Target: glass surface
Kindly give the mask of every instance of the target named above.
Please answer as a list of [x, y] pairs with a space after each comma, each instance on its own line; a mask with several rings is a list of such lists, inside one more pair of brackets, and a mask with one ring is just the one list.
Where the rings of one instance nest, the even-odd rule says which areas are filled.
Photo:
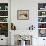
[[8, 16], [8, 11], [0, 11], [0, 16]]
[[38, 6], [38, 10], [42, 10], [46, 9], [46, 3], [39, 3]]
[[8, 17], [0, 17], [0, 22], [8, 22]]
[[0, 10], [8, 10], [8, 3], [0, 3]]
[[[2, 23], [2, 22], [8, 22], [8, 17], [6, 17], [6, 16], [8, 16], [8, 3], [0, 3], [0, 21], [1, 23], [0, 23], [0, 35], [5, 35], [5, 37], [8, 37], [8, 23]], [[1, 17], [2, 16], [2, 17]], [[4, 17], [5, 16], [5, 17]]]
[[46, 37], [46, 29], [40, 29], [38, 30], [39, 32], [39, 37]]
[[38, 17], [38, 22], [46, 22], [46, 17]]
[[46, 11], [38, 11], [38, 16], [46, 16]]

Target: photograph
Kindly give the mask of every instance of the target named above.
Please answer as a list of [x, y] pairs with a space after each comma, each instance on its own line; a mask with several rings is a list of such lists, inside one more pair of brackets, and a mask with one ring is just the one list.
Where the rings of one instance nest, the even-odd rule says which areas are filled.
[[46, 16], [46, 11], [38, 11], [38, 16]]
[[46, 22], [46, 17], [38, 17], [38, 22]]
[[0, 35], [5, 35], [5, 37], [8, 37], [8, 23], [0, 23]]
[[46, 8], [46, 3], [38, 3], [38, 10], [45, 10]]
[[38, 28], [46, 28], [46, 23], [38, 23]]
[[20, 20], [29, 20], [29, 10], [17, 10], [17, 19]]
[[46, 37], [46, 29], [39, 29], [39, 37]]
[[0, 22], [8, 22], [8, 17], [0, 17]]

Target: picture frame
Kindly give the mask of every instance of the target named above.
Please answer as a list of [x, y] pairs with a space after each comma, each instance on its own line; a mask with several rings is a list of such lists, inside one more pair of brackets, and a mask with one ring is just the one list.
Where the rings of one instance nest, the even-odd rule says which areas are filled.
[[0, 35], [5, 35], [5, 37], [8, 37], [8, 23], [0, 23]]
[[17, 20], [29, 20], [29, 10], [17, 10]]
[[40, 37], [46, 37], [46, 29], [39, 29], [39, 34], [38, 32], [39, 36]]

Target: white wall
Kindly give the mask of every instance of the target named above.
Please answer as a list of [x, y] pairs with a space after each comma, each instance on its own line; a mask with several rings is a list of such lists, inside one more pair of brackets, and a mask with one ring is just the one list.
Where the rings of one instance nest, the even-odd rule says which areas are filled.
[[[15, 24], [13, 25], [16, 25], [16, 29], [19, 30], [25, 30], [29, 29], [29, 26], [34, 25], [36, 30], [38, 26], [38, 23], [37, 25], [38, 22], [38, 17], [37, 19], [38, 13], [38, 3], [41, 3], [39, 2], [44, 3], [46, 2], [46, 0], [18, 0], [20, 1], [16, 0], [11, 0], [11, 22]], [[25, 10], [23, 9], [28, 10], [29, 10], [29, 20], [17, 20], [17, 10]]]
[[[37, 31], [38, 23], [38, 17], [37, 19], [38, 15], [38, 3], [46, 3], [46, 0], [11, 0], [11, 22], [15, 23], [13, 24], [16, 25], [17, 30], [16, 31], [18, 30], [19, 33], [19, 30], [27, 30], [30, 25], [31, 27], [32, 23], [35, 27], [35, 30], [36, 34], [32, 33], [35, 34], [32, 36], [34, 36], [33, 40], [32, 38], [33, 46], [43, 46], [44, 45], [43, 42], [44, 44], [43, 39], [44, 38], [38, 38], [38, 30]], [[17, 20], [17, 10], [24, 10], [22, 9], [29, 10], [29, 20]], [[36, 35], [37, 37], [35, 37]], [[41, 43], [42, 45], [40, 45]], [[39, 44], [38, 45], [38, 43], [39, 43]]]
[[[16, 0], [12, 0], [11, 3], [11, 17], [12, 15], [11, 19], [12, 21], [10, 22], [13, 22], [16, 26], [17, 30], [27, 30], [29, 27], [30, 26], [33, 24], [33, 26], [34, 24], [36, 28], [37, 26], [36, 27], [37, 23], [36, 25], [37, 21], [37, 2], [29, 0], [18, 0], [20, 1]], [[25, 10], [23, 9], [28, 10], [29, 10], [29, 20], [17, 20], [17, 10]]]
[[[8, 45], [8, 37], [5, 37], [5, 35], [0, 35], [0, 45]], [[2, 39], [4, 40], [1, 40]]]

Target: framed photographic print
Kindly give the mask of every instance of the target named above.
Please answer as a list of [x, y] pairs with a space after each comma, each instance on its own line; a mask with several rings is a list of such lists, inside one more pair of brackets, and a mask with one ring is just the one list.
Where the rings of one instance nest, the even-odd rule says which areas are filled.
[[46, 29], [39, 29], [39, 37], [46, 37]]
[[17, 20], [28, 20], [29, 18], [29, 10], [17, 10]]
[[8, 23], [0, 23], [0, 35], [5, 35], [5, 37], [8, 37]]

